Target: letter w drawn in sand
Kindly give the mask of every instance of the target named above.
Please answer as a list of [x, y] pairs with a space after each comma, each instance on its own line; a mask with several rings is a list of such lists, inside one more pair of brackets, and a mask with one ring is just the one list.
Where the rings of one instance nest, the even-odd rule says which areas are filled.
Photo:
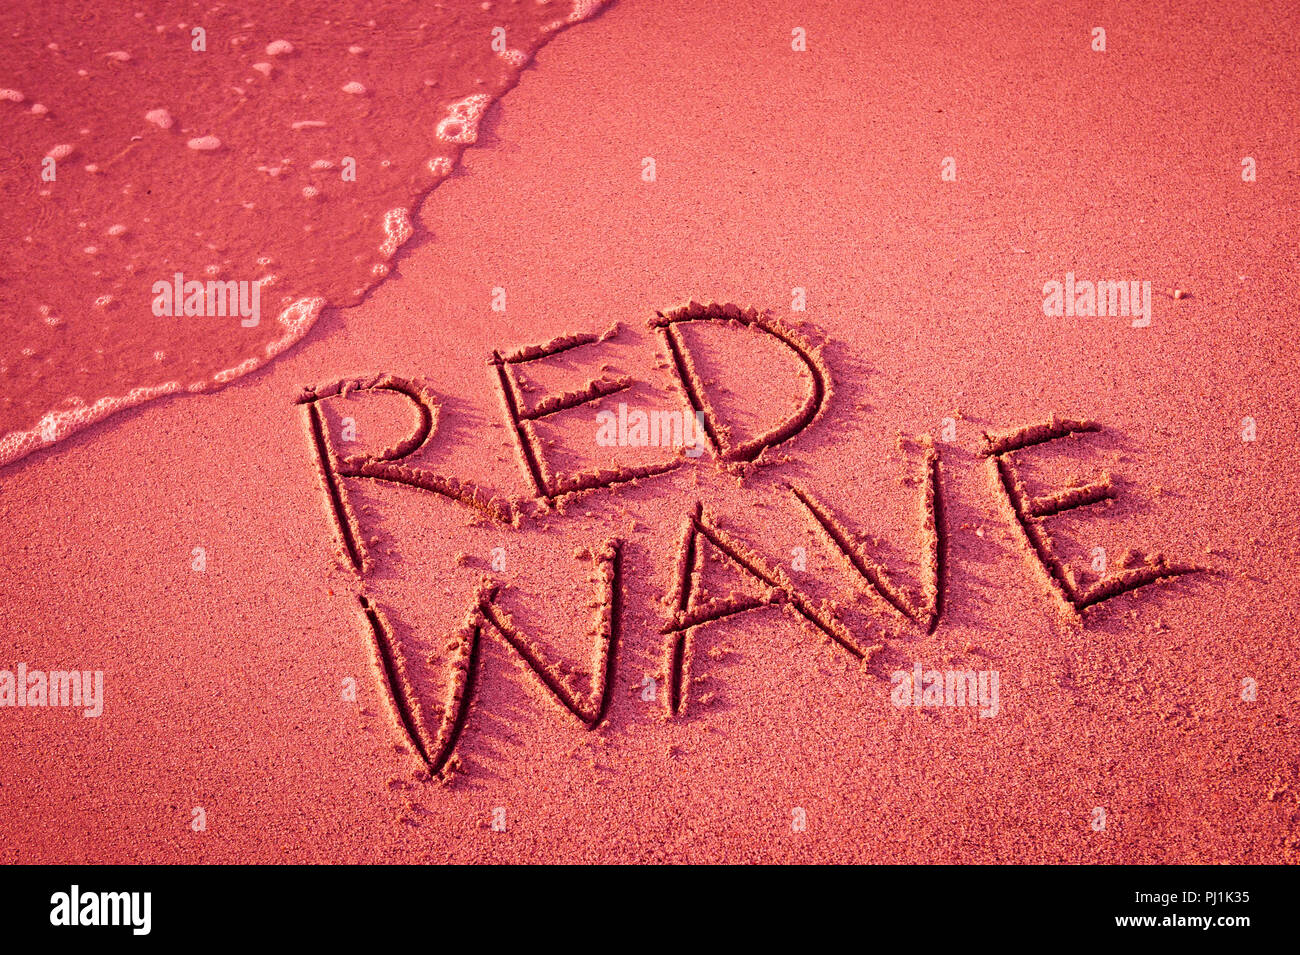
[[497, 603], [499, 587], [485, 579], [461, 629], [454, 636], [449, 647], [454, 653], [445, 700], [436, 716], [430, 714], [416, 689], [405, 664], [400, 645], [388, 619], [366, 595], [358, 597], [370, 631], [375, 661], [395, 716], [411, 744], [434, 776], [456, 767], [455, 748], [467, 720], [480, 670], [480, 644], [485, 631], [490, 630], [515, 653], [523, 668], [561, 707], [590, 729], [600, 724], [608, 707], [619, 637], [621, 581], [621, 543], [610, 539], [591, 556], [596, 565], [595, 581], [602, 592], [593, 627], [590, 688], [584, 693], [575, 674], [564, 674], [540, 645], [530, 640]]

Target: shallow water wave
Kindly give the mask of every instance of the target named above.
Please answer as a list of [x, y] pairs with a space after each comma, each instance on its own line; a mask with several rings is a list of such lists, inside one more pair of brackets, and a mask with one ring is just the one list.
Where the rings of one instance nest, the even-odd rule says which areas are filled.
[[451, 172], [462, 151], [477, 140], [479, 121], [551, 35], [598, 12], [603, 2], [379, 2], [365, 5], [311, 0], [267, 9], [174, 2], [113, 10], [78, 2], [0, 11], [0, 195], [6, 207], [0, 238], [0, 466], [118, 411], [166, 394], [204, 391], [252, 371], [301, 339], [325, 307], [353, 305], [388, 274], [392, 258], [413, 233], [410, 209]]

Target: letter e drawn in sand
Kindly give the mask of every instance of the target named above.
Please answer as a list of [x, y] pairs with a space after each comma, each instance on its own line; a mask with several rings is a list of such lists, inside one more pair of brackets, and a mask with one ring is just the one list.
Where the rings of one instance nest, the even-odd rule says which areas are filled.
[[565, 495], [606, 488], [666, 473], [681, 466], [683, 459], [675, 456], [664, 461], [643, 465], [591, 470], [568, 475], [553, 474], [542, 450], [542, 442], [533, 423], [549, 416], [594, 402], [632, 387], [634, 381], [626, 376], [600, 377], [579, 389], [542, 398], [531, 407], [525, 407], [523, 395], [512, 369], [518, 365], [542, 360], [579, 348], [608, 341], [618, 333], [617, 323], [601, 335], [579, 334], [561, 336], [541, 345], [529, 345], [503, 355], [499, 350], [494, 351], [490, 363], [494, 368], [503, 410], [516, 441], [525, 475], [538, 498], [550, 503]]
[[1083, 434], [1099, 432], [1102, 427], [1094, 421], [1063, 419], [1054, 415], [1046, 422], [1025, 426], [1007, 434], [995, 436], [986, 433], [983, 454], [989, 461], [995, 485], [1001, 491], [1005, 505], [1045, 583], [1058, 600], [1061, 610], [1071, 619], [1079, 619], [1084, 611], [1105, 601], [1148, 585], [1165, 582], [1187, 574], [1204, 572], [1205, 568], [1181, 562], [1170, 562], [1160, 554], [1147, 559], [1143, 566], [1131, 567], [1103, 578], [1088, 588], [1081, 587], [1074, 573], [1057, 555], [1044, 520], [1065, 511], [1116, 499], [1117, 493], [1108, 473], [1096, 482], [1067, 488], [1041, 497], [1032, 497], [1021, 477], [1013, 458], [1013, 454], [1059, 439], [1077, 439]]

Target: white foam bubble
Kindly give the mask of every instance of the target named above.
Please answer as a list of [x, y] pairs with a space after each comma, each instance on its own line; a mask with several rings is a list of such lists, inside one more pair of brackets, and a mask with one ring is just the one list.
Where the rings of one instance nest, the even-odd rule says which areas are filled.
[[462, 144], [472, 144], [477, 141], [478, 124], [491, 102], [491, 97], [486, 94], [473, 94], [450, 105], [446, 116], [436, 126], [436, 134], [440, 140]]
[[272, 42], [266, 47], [265, 51], [268, 56], [285, 56], [294, 53], [294, 46], [288, 40], [277, 40]]
[[358, 81], [351, 81], [342, 86], [342, 91], [351, 95], [365, 95], [367, 91], [366, 87]]
[[213, 380], [220, 384], [224, 384], [236, 378], [255, 370], [260, 364], [260, 359], [254, 356], [233, 367], [219, 371], [213, 375]]
[[576, 23], [586, 19], [602, 8], [605, 4], [606, 0], [575, 0], [574, 7], [569, 15], [568, 19], [570, 23]]
[[318, 318], [326, 303], [324, 298], [314, 297], [300, 299], [292, 303], [276, 318], [285, 330], [280, 339], [267, 344], [264, 353], [267, 359], [273, 358], [302, 338]]
[[148, 111], [145, 115], [146, 122], [151, 123], [164, 130], [169, 129], [174, 125], [174, 120], [169, 111], [163, 108], [159, 108]]
[[191, 150], [200, 151], [211, 151], [219, 149], [222, 144], [218, 137], [211, 135], [193, 138], [188, 141], [187, 145]]
[[383, 222], [383, 227], [386, 237], [379, 250], [386, 259], [391, 258], [402, 245], [411, 238], [414, 232], [409, 212], [406, 208], [396, 208], [386, 213]]
[[0, 89], [0, 100], [3, 100], [16, 103], [21, 103], [25, 99], [24, 94], [17, 90], [11, 89]]

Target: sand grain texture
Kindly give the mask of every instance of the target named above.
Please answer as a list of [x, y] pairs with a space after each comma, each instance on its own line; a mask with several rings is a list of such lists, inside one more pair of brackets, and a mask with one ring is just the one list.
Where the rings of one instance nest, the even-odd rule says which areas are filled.
[[[0, 664], [104, 669], [107, 700], [99, 720], [58, 709], [1, 709], [0, 861], [500, 861], [1285, 862], [1300, 846], [1300, 771], [1295, 750], [1297, 383], [1294, 359], [1297, 11], [1202, 3], [1155, 13], [1081, 3], [897, 7], [630, 1], [548, 43], [483, 125], [480, 143], [413, 217], [416, 235], [362, 305], [325, 311], [299, 346], [221, 390], [148, 403], [0, 471]], [[814, 377], [770, 387], [754, 372], [743, 326], [698, 339], [693, 365], [707, 404], [745, 452], [720, 467], [712, 453], [605, 488], [582, 476], [649, 469], [673, 449], [589, 446], [595, 411], [654, 394], [664, 409], [689, 407], [654, 317], [691, 301], [756, 308], [797, 335], [830, 376], [826, 402], [805, 428], [781, 433]], [[1030, 552], [990, 460], [1014, 459], [1025, 510], [1082, 593], [1103, 594], [1090, 555], [1104, 547], [1112, 576], [1186, 562], [1203, 569], [1074, 611]], [[1045, 317], [1041, 287], [1066, 273], [1145, 279], [1191, 296], [1156, 296], [1149, 328], [1123, 318]], [[893, 706], [890, 674], [927, 668], [999, 671], [1001, 712]], [[342, 477], [368, 563], [347, 558], [304, 407], [359, 473]], [[427, 442], [407, 441], [424, 419], [406, 395], [348, 388], [303, 407], [303, 389], [388, 376], [437, 397]], [[578, 491], [540, 501], [519, 442], [526, 431]], [[382, 681], [358, 598], [379, 609], [402, 662]], [[996, 440], [1055, 417], [1101, 428], [1013, 450]], [[525, 407], [555, 413], [512, 423], [499, 370], [505, 358], [535, 386]], [[435, 777], [401, 724], [422, 725], [427, 756], [450, 751]], [[606, 601], [608, 541], [617, 541], [618, 607]], [[744, 442], [770, 428], [786, 440], [751, 459]], [[395, 682], [421, 706], [394, 714], [385, 690]], [[591, 382], [636, 383], [569, 407]], [[693, 551], [683, 531], [697, 521], [716, 531]], [[762, 406], [768, 421], [727, 420], [728, 409]], [[1088, 49], [1094, 19], [1108, 28], [1108, 53]], [[1259, 158], [1259, 181], [1241, 182], [1244, 155]], [[792, 27], [807, 29], [808, 52], [790, 50]], [[504, 521], [472, 503], [511, 502]], [[792, 288], [806, 289], [807, 311], [791, 312]], [[491, 310], [492, 289], [507, 290], [506, 312]], [[444, 716], [468, 694], [463, 725]]]

